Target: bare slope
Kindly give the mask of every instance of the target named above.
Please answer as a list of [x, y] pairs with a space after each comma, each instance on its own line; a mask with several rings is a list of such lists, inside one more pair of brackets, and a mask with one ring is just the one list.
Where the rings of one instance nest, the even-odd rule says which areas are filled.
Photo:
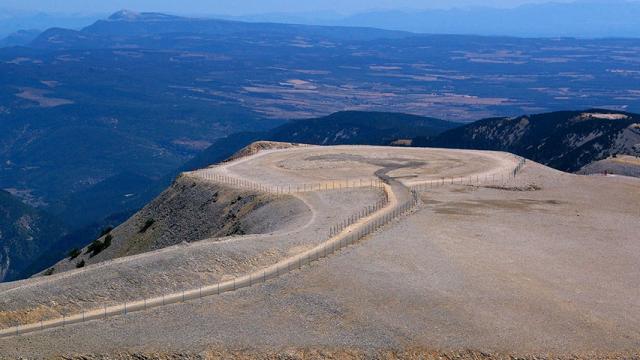
[[185, 242], [236, 235], [266, 233], [297, 224], [304, 219], [307, 209], [305, 203], [293, 198], [277, 198], [270, 195], [238, 190], [192, 177], [182, 176], [169, 188], [153, 201], [120, 226], [98, 240], [104, 244], [106, 237], [111, 237], [111, 245], [93, 257], [92, 251], [86, 247], [81, 250], [81, 255], [73, 259], [66, 258], [54, 266], [54, 273], [75, 268], [81, 261], [88, 265], [111, 259], [133, 255], [155, 250]]
[[[367, 190], [351, 189], [342, 191], [326, 192], [310, 195], [305, 199], [313, 211], [307, 210], [299, 214], [300, 218], [290, 226], [271, 233], [220, 238], [211, 238], [191, 243], [185, 243], [142, 254], [115, 259], [57, 274], [10, 283], [0, 284], [0, 328], [19, 322], [33, 322], [119, 303], [191, 289], [229, 279], [269, 266], [280, 260], [307, 250], [325, 239], [327, 229], [345, 216], [353, 215], [354, 205], [358, 208], [380, 201], [381, 193]], [[336, 210], [332, 213], [325, 210], [329, 208]]]
[[[88, 265], [112, 259], [143, 253], [186, 242], [237, 235], [269, 233], [305, 222], [308, 215], [307, 205], [298, 199], [291, 197], [280, 197], [258, 192], [239, 189], [223, 184], [206, 181], [199, 177], [181, 174], [174, 183], [151, 202], [124, 223], [96, 240], [93, 245], [89, 244], [43, 273], [50, 274], [76, 268], [81, 264]], [[251, 144], [240, 150], [226, 161], [231, 161], [253, 155], [263, 150], [282, 149], [298, 146], [294, 144], [262, 141]], [[98, 246], [98, 251], [92, 250]]]
[[[516, 183], [505, 186], [452, 185], [428, 188], [423, 194], [422, 208], [347, 250], [277, 279], [224, 295], [33, 334], [23, 337], [0, 339], [0, 347], [9, 358], [21, 355], [99, 354], [162, 353], [168, 356], [204, 354], [281, 354], [286, 347], [295, 348], [294, 357], [305, 351], [316, 356], [336, 354], [404, 354], [408, 357], [473, 348], [483, 353], [463, 353], [460, 358], [488, 358], [488, 353], [526, 355], [630, 358], [640, 347], [640, 269], [637, 264], [640, 251], [637, 241], [640, 195], [640, 181], [626, 178], [585, 177], [561, 173], [530, 162]], [[509, 158], [496, 153], [468, 152], [422, 149], [387, 149], [338, 147], [285, 150], [257, 156], [212, 170], [254, 178], [253, 170], [267, 183], [278, 184], [288, 172], [296, 168], [294, 180], [303, 182], [311, 178], [362, 176], [382, 162], [411, 165], [388, 173], [406, 182], [453, 174], [479, 175], [499, 168]], [[71, 302], [63, 297], [75, 282], [63, 282], [63, 273], [52, 283], [44, 283], [46, 278], [31, 280], [14, 288], [0, 287], [2, 309], [30, 308], [43, 299], [42, 293], [60, 292], [55, 302]], [[177, 276], [155, 266], [144, 281], [134, 278], [121, 289], [145, 289], [147, 283], [206, 275], [204, 258], [186, 262], [201, 269]], [[327, 191], [324, 208], [308, 200], [317, 216], [340, 213], [355, 207], [356, 200], [346, 193]], [[204, 250], [208, 243], [200, 241], [185, 247], [173, 247], [137, 257], [160, 259], [164, 252], [181, 253], [195, 247]], [[120, 276], [142, 273], [149, 268], [131, 257], [118, 260], [136, 266]], [[231, 243], [247, 245], [244, 252], [261, 245], [260, 237], [241, 237]], [[94, 292], [97, 284], [82, 287], [85, 298]], [[88, 272], [91, 268], [71, 273], [90, 278], [97, 276]], [[276, 250], [284, 239], [276, 236], [272, 238]], [[31, 299], [29, 305], [14, 305], [25, 299]], [[122, 268], [115, 265], [105, 273]]]
[[608, 158], [594, 162], [582, 168], [578, 173], [587, 175], [594, 174], [612, 174], [635, 177], [640, 177], [640, 156], [617, 155], [617, 156]]

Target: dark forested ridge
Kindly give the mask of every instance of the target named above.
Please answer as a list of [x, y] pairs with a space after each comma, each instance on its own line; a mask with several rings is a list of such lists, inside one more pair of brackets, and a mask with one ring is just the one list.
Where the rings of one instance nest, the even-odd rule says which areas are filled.
[[574, 172], [591, 163], [618, 154], [624, 154], [640, 156], [640, 115], [631, 113], [594, 109], [582, 112], [574, 111], [566, 111], [506, 118], [494, 118], [482, 120], [445, 132], [432, 139], [419, 139], [414, 144], [418, 146], [426, 146], [454, 148], [497, 150], [511, 152], [564, 171]]

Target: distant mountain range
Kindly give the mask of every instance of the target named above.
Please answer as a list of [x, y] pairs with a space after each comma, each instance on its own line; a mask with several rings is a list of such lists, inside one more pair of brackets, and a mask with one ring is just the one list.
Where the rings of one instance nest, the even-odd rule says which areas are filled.
[[482, 8], [416, 11], [378, 11], [358, 14], [333, 21], [318, 21], [322, 24], [365, 26], [422, 33], [441, 34], [465, 34], [499, 36], [538, 37], [567, 37], [590, 38], [615, 37], [640, 37], [640, 2], [634, 1], [601, 1], [565, 3], [550, 3], [529, 4], [510, 9]]
[[[542, 37], [578, 37], [582, 38], [623, 37], [640, 37], [640, 27], [637, 20], [640, 16], [640, 2], [636, 1], [617, 0], [603, 1], [594, 0], [589, 2], [555, 2], [528, 4], [512, 8], [470, 7], [422, 10], [415, 9], [366, 11], [344, 16], [334, 12], [293, 13], [289, 12], [268, 13], [236, 16], [216, 15], [215, 17], [231, 20], [312, 25], [362, 27], [430, 34], [457, 34], [503, 36]], [[98, 15], [67, 15], [10, 11], [4, 9], [4, 18], [0, 18], [0, 38], [16, 31], [27, 29], [37, 29], [44, 30], [51, 27], [81, 28], [100, 18]], [[123, 10], [111, 16], [110, 20], [141, 21], [140, 14]], [[171, 15], [156, 13], [145, 13], [146, 19], [160, 23], [170, 19]], [[123, 34], [132, 28], [126, 27], [122, 29]]]
[[[74, 30], [56, 27], [46, 30], [31, 43], [31, 47], [62, 49], [68, 48], [79, 49], [84, 48], [125, 47], [127, 42], [133, 43], [135, 47], [157, 47], [159, 43], [148, 37], [152, 35], [169, 34], [179, 37], [189, 34], [195, 34], [228, 38], [237, 37], [243, 39], [251, 38], [258, 42], [261, 38], [271, 40], [280, 39], [287, 42], [293, 35], [312, 39], [360, 41], [401, 38], [413, 35], [408, 32], [361, 27], [327, 26], [272, 23], [256, 23], [217, 19], [190, 18], [157, 13], [139, 13], [122, 10], [104, 20], [100, 20], [80, 30]], [[188, 48], [194, 39], [184, 38], [182, 42], [172, 44], [177, 48]]]
[[385, 38], [397, 38], [409, 36], [406, 32], [353, 26], [302, 25], [281, 23], [265, 23], [236, 21], [217, 19], [199, 18], [175, 16], [159, 13], [141, 13], [125, 10], [112, 14], [107, 20], [100, 20], [82, 30], [88, 33], [109, 36], [123, 36], [127, 37], [171, 33], [189, 33], [228, 36], [233, 34], [254, 35], [259, 36], [264, 34], [289, 36], [293, 33], [298, 35], [319, 38], [353, 40], [369, 40]]
[[37, 30], [30, 29], [32, 30], [19, 30], [15, 32], [10, 34], [4, 38], [0, 38], [0, 47], [18, 46], [27, 45], [40, 35], [41, 31]]
[[52, 27], [60, 27], [78, 29], [84, 27], [107, 15], [105, 14], [72, 14], [50, 13], [39, 11], [25, 11], [2, 8], [2, 4], [0, 4], [0, 40], [5, 37], [22, 30], [35, 29], [42, 31]]

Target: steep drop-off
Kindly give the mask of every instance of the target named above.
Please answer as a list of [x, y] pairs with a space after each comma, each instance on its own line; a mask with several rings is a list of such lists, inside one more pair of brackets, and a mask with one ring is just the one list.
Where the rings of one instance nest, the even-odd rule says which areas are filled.
[[88, 246], [76, 251], [70, 250], [70, 255], [43, 274], [54, 273], [108, 260], [147, 252], [186, 242], [191, 242], [211, 238], [219, 238], [237, 235], [269, 233], [288, 226], [289, 223], [307, 214], [308, 210], [302, 201], [290, 196], [282, 197], [236, 189], [186, 175], [182, 175], [167, 189], [155, 199], [124, 223], [105, 234]]
[[66, 230], [63, 224], [48, 214], [23, 203], [16, 197], [5, 191], [0, 190], [0, 281], [10, 281], [20, 277], [22, 273], [31, 263], [33, 259], [41, 255], [53, 243], [65, 234]]

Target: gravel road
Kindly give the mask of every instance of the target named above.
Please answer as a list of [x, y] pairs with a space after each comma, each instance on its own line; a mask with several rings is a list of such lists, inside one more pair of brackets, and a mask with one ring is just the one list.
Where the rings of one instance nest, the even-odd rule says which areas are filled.
[[[530, 162], [516, 181], [506, 184], [453, 185], [429, 188], [422, 194], [423, 206], [344, 251], [269, 281], [229, 293], [103, 320], [0, 340], [0, 354], [10, 358], [19, 356], [48, 357], [65, 354], [170, 353], [195, 353], [218, 349], [252, 349], [268, 351], [285, 348], [368, 349], [403, 349], [418, 348], [448, 351], [467, 349], [505, 354], [631, 357], [640, 347], [640, 266], [640, 246], [637, 237], [640, 215], [640, 181], [634, 179], [584, 177], [561, 173]], [[518, 161], [509, 154], [487, 152], [353, 147], [306, 148], [265, 152], [210, 169], [230, 176], [275, 185], [387, 176], [392, 191], [401, 201], [407, 185], [438, 181], [441, 177], [478, 178], [510, 170]], [[315, 234], [321, 227], [381, 197], [379, 190], [347, 189], [294, 194], [312, 209], [314, 220], [297, 235], [268, 234], [199, 242], [117, 260], [109, 264], [114, 272], [132, 266], [113, 278], [129, 278], [134, 272], [147, 273], [147, 283], [134, 281], [126, 286], [143, 291], [177, 289], [162, 281], [182, 284], [183, 280], [211, 272], [213, 280], [263, 267], [269, 262], [237, 261], [237, 254], [265, 254], [269, 248], [278, 255], [268, 260], [284, 259], [304, 252], [324, 239], [312, 236], [306, 241], [303, 234]], [[25, 309], [38, 305], [44, 288], [58, 288], [62, 294], [76, 282], [83, 284], [81, 296], [90, 298], [100, 291], [89, 268], [74, 273], [75, 279], [67, 283], [52, 279], [53, 283], [0, 287], [2, 302], [0, 309], [17, 309], [14, 303], [31, 298]], [[180, 273], [166, 270], [176, 265], [162, 257], [171, 252], [177, 259], [190, 252], [211, 254], [192, 260]], [[57, 300], [64, 304], [78, 300], [60, 296]], [[151, 271], [143, 261], [154, 263]], [[224, 266], [212, 267], [219, 260]]]

